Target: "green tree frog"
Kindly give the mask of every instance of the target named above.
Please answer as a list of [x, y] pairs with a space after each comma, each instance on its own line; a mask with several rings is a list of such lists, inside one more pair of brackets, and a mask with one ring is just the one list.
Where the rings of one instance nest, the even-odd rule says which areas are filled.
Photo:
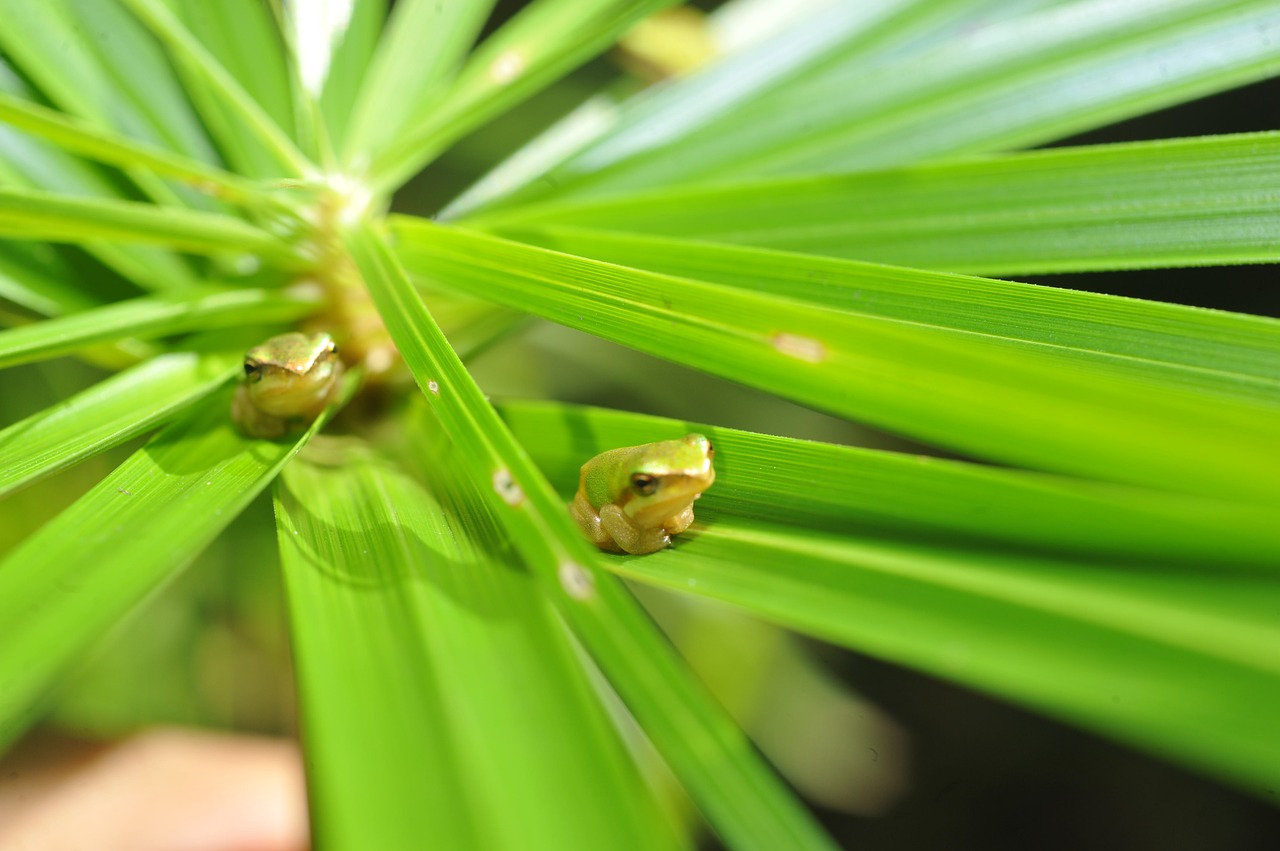
[[581, 467], [578, 491], [570, 508], [573, 517], [589, 540], [605, 551], [648, 554], [668, 546], [671, 536], [684, 531], [694, 520], [693, 503], [714, 482], [713, 445], [704, 435], [690, 434], [682, 438], [607, 451], [590, 460]]
[[334, 341], [328, 333], [307, 334], [292, 332], [273, 337], [248, 351], [244, 360], [244, 381], [237, 389], [232, 405], [232, 417], [244, 433], [252, 437], [273, 439], [310, 424], [331, 401], [338, 389], [343, 369]]

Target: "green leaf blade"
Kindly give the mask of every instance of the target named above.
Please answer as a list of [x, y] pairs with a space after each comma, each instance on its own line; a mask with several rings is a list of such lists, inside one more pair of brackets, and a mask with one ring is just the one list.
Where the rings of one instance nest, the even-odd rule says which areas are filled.
[[[327, 70], [318, 101], [331, 139], [338, 150], [343, 150], [358, 97], [385, 23], [387, 13], [386, 0], [355, 0], [342, 33], [331, 36]], [[312, 7], [303, 7], [296, 10], [299, 15]]]
[[877, 172], [784, 178], [511, 208], [474, 223], [499, 230], [577, 228], [641, 233], [975, 274], [1000, 275], [1280, 261], [1280, 133], [1259, 133], [1041, 151]]
[[481, 493], [536, 576], [543, 591], [556, 605], [719, 834], [740, 848], [830, 848], [827, 837], [748, 745], [740, 729], [708, 698], [625, 589], [600, 571], [586, 571], [593, 555], [558, 498], [499, 419], [450, 347], [379, 234], [364, 228], [348, 236], [349, 247], [392, 336], [449, 438], [457, 446], [470, 478]]
[[[536, 848], [669, 847], [646, 804], [647, 795], [552, 615], [526, 574], [470, 543], [473, 533], [495, 537], [493, 529], [461, 528], [421, 486], [367, 452], [348, 449], [342, 466], [294, 463], [285, 470], [276, 505], [300, 676], [317, 837], [334, 846], [406, 847], [425, 834], [451, 848]], [[382, 782], [370, 785], [364, 772], [378, 764]], [[512, 700], [512, 683], [519, 683], [519, 699]], [[485, 817], [501, 809], [504, 819]]]
[[1023, 345], [993, 337], [829, 309], [824, 305], [739, 290], [685, 278], [671, 278], [398, 218], [402, 257], [416, 274], [441, 286], [468, 289], [500, 303], [816, 407], [981, 455], [1043, 469], [1183, 491], [1201, 491], [1240, 500], [1275, 500], [1280, 473], [1260, 475], [1259, 463], [1270, 469], [1279, 427], [1275, 403], [1209, 392], [1085, 353]]
[[371, 62], [349, 122], [346, 160], [351, 163], [372, 159], [402, 132], [430, 121], [432, 112], [439, 108], [444, 83], [455, 73], [492, 10], [494, 0], [466, 0], [462, 2], [439, 3], [434, 0], [408, 0], [395, 6]]
[[1188, 577], [1149, 566], [1082, 565], [897, 543], [838, 541], [806, 534], [803, 540], [759, 521], [744, 523], [725, 519], [699, 537], [697, 555], [664, 554], [610, 565], [628, 577], [733, 603], [771, 621], [996, 694], [1223, 777], [1261, 795], [1274, 784], [1277, 753], [1270, 731], [1280, 700], [1280, 682], [1270, 650], [1280, 638], [1267, 608], [1274, 608], [1280, 589], [1275, 578], [1195, 575]]
[[807, 77], [693, 132], [617, 158], [590, 147], [548, 174], [556, 196], [611, 194], [685, 182], [718, 182], [755, 176], [878, 169], [946, 156], [1011, 149], [1040, 143], [1280, 73], [1280, 12], [1267, 0], [1222, 3], [1217, 0], [1076, 0], [1026, 14], [986, 22], [942, 43], [907, 44], [891, 59], [870, 70], [834, 68], [830, 74]]
[[1280, 531], [1275, 528], [1270, 507], [1186, 497], [949, 460], [792, 439], [630, 413], [555, 403], [511, 400], [499, 405], [503, 418], [563, 495], [576, 489], [580, 462], [608, 449], [679, 437], [693, 430], [707, 435], [716, 446], [717, 484], [697, 502], [698, 512], [725, 513], [854, 537], [900, 537], [906, 540], [1034, 551], [1083, 559], [1141, 558], [1163, 563], [1249, 567], [1272, 571], [1280, 561]]
[[267, 484], [324, 421], [324, 417], [294, 442], [249, 441], [239, 435], [231, 424], [229, 394], [218, 394], [167, 428], [68, 509], [21, 544], [0, 563], [0, 622], [6, 623], [6, 637], [0, 648], [0, 740], [7, 745], [34, 719], [41, 702], [65, 668], [104, 633], [203, 549]]
[[[102, 170], [27, 134], [0, 124], [0, 184], [44, 190], [75, 196], [120, 199], [125, 197], [125, 189]], [[155, 291], [174, 289], [193, 283], [194, 273], [186, 259], [177, 254], [148, 246], [122, 245], [96, 241], [84, 247], [108, 266], [145, 288]], [[32, 93], [4, 67], [0, 65], [0, 90], [25, 101], [31, 99]]]
[[229, 197], [239, 198], [256, 196], [259, 191], [250, 184], [222, 170], [116, 135], [93, 124], [79, 120], [0, 91], [0, 119], [11, 126], [40, 136], [63, 149], [103, 163], [124, 167], [144, 167], [157, 173], [177, 177], [191, 183], [216, 187]]
[[1131, 372], [1135, 376], [1233, 395], [1258, 403], [1274, 404], [1280, 391], [1280, 323], [1268, 318], [1006, 281], [977, 278], [737, 246], [561, 228], [522, 233], [526, 241], [566, 253], [798, 301], [849, 314], [875, 316], [997, 338]]
[[314, 312], [317, 303], [305, 294], [243, 289], [227, 290], [207, 288], [178, 295], [149, 297], [121, 302], [0, 332], [0, 367], [58, 356], [98, 343], [127, 338], [145, 338], [210, 328], [243, 325], [251, 326], [300, 318]]
[[121, 0], [167, 49], [177, 64], [193, 77], [195, 82], [188, 86], [200, 89], [204, 95], [195, 102], [206, 120], [232, 149], [245, 146], [264, 163], [262, 176], [299, 177], [312, 174], [313, 168], [289, 136], [242, 86], [239, 82], [160, 0]]
[[608, 47], [636, 21], [671, 4], [674, 0], [537, 0], [475, 50], [438, 108], [379, 155], [370, 165], [368, 181], [379, 191], [387, 191], [404, 182], [448, 145], [495, 116], [528, 97]]
[[237, 359], [224, 356], [198, 357], [188, 352], [158, 356], [68, 399], [54, 407], [0, 430], [0, 497], [17, 488], [69, 466], [142, 433], [169, 418], [225, 383], [236, 372]]
[[123, 9], [118, 0], [102, 0], [93, 3], [58, 0], [35, 4], [6, 0], [1, 8], [6, 24], [0, 38], [5, 50], [38, 86], [66, 112], [206, 164], [216, 159], [202, 128], [157, 44]]
[[237, 251], [258, 254], [290, 268], [298, 268], [304, 265], [295, 248], [267, 232], [240, 219], [227, 215], [157, 206], [145, 203], [65, 196], [31, 190], [0, 187], [0, 238], [83, 243], [107, 240], [161, 244], [184, 250], [207, 253]]

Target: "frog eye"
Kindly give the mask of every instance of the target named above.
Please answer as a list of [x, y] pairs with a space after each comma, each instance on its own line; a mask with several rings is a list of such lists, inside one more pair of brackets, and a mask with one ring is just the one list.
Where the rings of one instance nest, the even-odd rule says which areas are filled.
[[631, 476], [631, 486], [636, 493], [642, 496], [648, 496], [654, 494], [657, 490], [659, 486], [659, 480], [655, 476], [642, 473], [636, 473]]
[[245, 376], [247, 381], [253, 383], [261, 380], [262, 376], [261, 363], [255, 360], [246, 359], [243, 366]]

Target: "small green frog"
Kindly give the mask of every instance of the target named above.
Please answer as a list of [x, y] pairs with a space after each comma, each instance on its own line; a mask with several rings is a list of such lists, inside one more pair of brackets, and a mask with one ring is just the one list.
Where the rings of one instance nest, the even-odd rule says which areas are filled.
[[694, 520], [693, 503], [714, 482], [715, 474], [712, 464], [714, 452], [711, 442], [702, 434], [689, 434], [684, 438], [610, 450], [595, 457], [581, 467], [579, 488], [570, 507], [571, 514], [588, 539], [603, 550], [636, 554], [652, 553], [669, 545], [671, 536], [684, 531]]
[[245, 381], [237, 389], [232, 405], [232, 417], [246, 435], [257, 438], [274, 439], [310, 424], [332, 400], [338, 389], [343, 369], [334, 340], [328, 333], [307, 334], [292, 332], [273, 337], [248, 351], [244, 360]]

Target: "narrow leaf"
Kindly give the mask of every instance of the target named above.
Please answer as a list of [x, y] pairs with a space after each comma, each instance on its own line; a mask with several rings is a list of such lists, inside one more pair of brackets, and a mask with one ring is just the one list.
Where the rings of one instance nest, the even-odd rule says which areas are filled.
[[238, 251], [257, 254], [289, 267], [297, 268], [304, 264], [293, 247], [265, 231], [237, 218], [221, 214], [161, 207], [146, 203], [103, 199], [68, 197], [39, 191], [0, 187], [0, 238], [81, 243], [109, 239], [166, 245], [179, 249], [208, 253]]
[[[275, 495], [279, 538], [289, 597], [316, 842], [332, 848], [409, 847], [426, 835], [443, 847], [496, 849], [661, 848], [652, 802], [587, 680], [552, 610], [539, 596], [530, 575], [505, 563], [503, 555], [471, 540], [499, 541], [502, 534], [475, 516], [450, 516], [421, 486], [361, 445], [322, 446], [325, 461], [309, 464], [305, 456], [287, 467]], [[379, 783], [368, 783], [369, 766], [377, 766]], [[485, 817], [500, 810], [504, 819]]]
[[437, 418], [459, 452], [465, 468], [538, 581], [672, 767], [717, 832], [735, 848], [827, 848], [830, 842], [749, 745], [738, 728], [697, 684], [628, 592], [604, 573], [584, 567], [593, 556], [562, 503], [507, 430], [452, 350], [381, 238], [367, 228], [350, 234], [348, 244], [389, 330]]
[[1067, 357], [1140, 377], [1273, 405], [1280, 393], [1280, 324], [1274, 319], [1034, 285], [742, 247], [585, 231], [558, 229], [524, 234], [529, 240], [558, 250], [633, 267], [717, 283], [854, 314], [890, 318], [935, 327], [997, 337], [1039, 351], [1055, 351]]
[[535, 0], [485, 42], [472, 55], [439, 107], [424, 117], [424, 122], [408, 130], [372, 162], [367, 179], [376, 191], [389, 192], [438, 155], [445, 147], [607, 48], [636, 21], [671, 4], [674, 0]]
[[979, 274], [1036, 273], [1280, 261], [1280, 132], [1051, 150], [879, 172], [771, 179], [701, 188], [676, 189], [581, 202], [513, 207], [480, 224], [492, 228], [569, 226], [645, 233]]
[[394, 8], [368, 70], [350, 118], [345, 159], [349, 162], [366, 161], [406, 130], [425, 123], [439, 107], [443, 85], [455, 73], [489, 15], [494, 0], [401, 0]]
[[[884, 0], [872, 3], [847, 3], [824, 1], [789, 5], [785, 14], [776, 6], [726, 3], [713, 14], [709, 24], [717, 37], [744, 28], [742, 18], [756, 16], [768, 19], [769, 34], [739, 52], [732, 51], [695, 73], [648, 88], [621, 102], [598, 103], [587, 116], [569, 115], [494, 170], [448, 209], [448, 219], [488, 204], [505, 205], [514, 200], [546, 194], [551, 187], [533, 179], [569, 159], [567, 170], [598, 170], [639, 153], [675, 142], [778, 89], [794, 86], [808, 75], [837, 67], [856, 75], [876, 66], [885, 51], [930, 38], [959, 25], [984, 26], [994, 4], [1009, 15], [1012, 3], [993, 4], [991, 0]], [[732, 23], [722, 21], [732, 11], [739, 12]], [[579, 163], [578, 153], [591, 164]]]
[[36, 243], [8, 242], [0, 246], [0, 297], [35, 313], [49, 316], [86, 309], [98, 304], [92, 293], [76, 286], [75, 276], [71, 268], [52, 246]]
[[70, 397], [55, 406], [0, 430], [0, 496], [83, 460], [149, 430], [215, 390], [235, 374], [240, 359], [223, 356], [200, 357], [190, 352], [160, 355]]
[[[312, 169], [304, 156], [285, 133], [239, 83], [191, 33], [160, 0], [122, 0], [128, 7], [165, 45], [174, 61], [199, 80], [208, 89], [209, 97], [200, 99], [197, 104], [210, 124], [224, 133], [233, 133], [252, 138], [254, 144], [271, 157], [279, 175], [297, 177], [310, 174]], [[223, 120], [219, 110], [225, 110], [230, 120]]]
[[6, 24], [0, 31], [0, 46], [50, 99], [68, 113], [198, 161], [211, 162], [216, 158], [199, 122], [157, 44], [120, 5], [119, 0], [45, 0], [36, 4], [17, 0], [0, 0], [0, 13]]
[[1202, 566], [1250, 565], [1272, 571], [1280, 564], [1280, 535], [1270, 507], [1250, 506], [941, 459], [792, 439], [617, 411], [547, 402], [507, 401], [498, 406], [504, 420], [563, 495], [575, 491], [581, 462], [608, 449], [679, 437], [693, 430], [707, 435], [716, 447], [717, 482], [697, 503], [697, 513], [725, 513], [854, 537], [896, 537], [915, 542], [958, 543], [961, 547], [1024, 548], [1086, 560], [1128, 558]]
[[1009, 699], [1239, 783], [1261, 796], [1273, 787], [1280, 746], [1271, 732], [1280, 706], [1280, 672], [1273, 650], [1280, 638], [1273, 613], [1280, 602], [1280, 581], [1274, 576], [1162, 568], [1153, 564], [1070, 563], [1020, 554], [969, 553], [958, 547], [791, 532], [758, 519], [708, 518], [706, 530], [687, 546], [648, 557], [608, 560], [609, 567], [627, 577], [737, 604], [765, 619]]
[[[357, 100], [386, 20], [386, 0], [353, 0], [345, 27], [331, 35], [329, 59], [321, 90], [319, 103], [330, 137], [339, 150], [344, 145]], [[302, 4], [293, 13], [302, 16], [314, 9], [314, 4]]]
[[317, 303], [306, 294], [244, 289], [220, 290], [206, 289], [186, 293], [129, 300], [0, 332], [0, 367], [58, 356], [94, 344], [128, 337], [145, 339], [183, 332], [239, 325], [259, 325], [296, 319], [316, 311]]
[[[0, 184], [47, 190], [69, 195], [110, 198], [125, 198], [124, 188], [99, 168], [31, 136], [0, 123]], [[193, 272], [186, 259], [177, 254], [148, 246], [126, 245], [97, 241], [84, 247], [106, 265], [142, 287], [157, 291], [179, 288], [193, 283]], [[0, 62], [0, 90], [29, 101], [32, 92]]]
[[8, 744], [30, 724], [61, 673], [149, 595], [187, 564], [237, 516], [323, 423], [323, 417], [308, 431], [292, 442], [248, 441], [231, 425], [229, 394], [217, 394], [163, 431], [73, 505], [13, 550], [0, 564], [0, 623], [5, 623], [5, 640], [0, 643], [0, 743]]
[[223, 0], [217, 3], [207, 3], [196, 0], [180, 0], [175, 5], [184, 25], [208, 51], [211, 58], [215, 60], [279, 127], [287, 133], [293, 122], [294, 114], [284, 42], [270, 8], [257, 0]]
[[785, 87], [689, 134], [605, 166], [590, 147], [547, 177], [556, 194], [616, 193], [692, 181], [724, 182], [750, 176], [867, 170], [957, 154], [1003, 150], [1040, 143], [1280, 73], [1280, 9], [1269, 0], [1077, 0], [969, 28], [942, 42], [908, 46], [874, 68], [839, 68]]
[[260, 193], [254, 185], [225, 171], [115, 134], [89, 122], [82, 121], [0, 91], [0, 119], [11, 126], [41, 137], [63, 149], [102, 163], [123, 167], [143, 167], [160, 174], [176, 177], [202, 187], [216, 188], [224, 197], [237, 200], [256, 196]]
[[1119, 362], [1107, 367], [1096, 354], [1036, 348], [995, 337], [834, 310], [824, 305], [635, 270], [403, 218], [397, 220], [402, 255], [415, 274], [436, 285], [483, 293], [486, 298], [835, 413], [858, 418], [943, 445], [1014, 463], [1109, 480], [1244, 499], [1274, 500], [1280, 492], [1280, 459], [1272, 450], [1280, 436], [1275, 404], [1202, 391]]

